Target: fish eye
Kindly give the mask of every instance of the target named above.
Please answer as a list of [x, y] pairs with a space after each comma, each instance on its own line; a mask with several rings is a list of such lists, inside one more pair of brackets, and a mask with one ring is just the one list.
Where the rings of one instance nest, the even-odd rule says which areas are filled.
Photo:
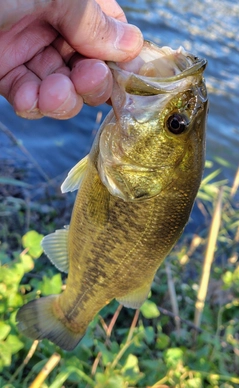
[[184, 115], [176, 113], [172, 114], [167, 120], [166, 124], [169, 131], [174, 134], [181, 134], [187, 127], [188, 123], [187, 119]]

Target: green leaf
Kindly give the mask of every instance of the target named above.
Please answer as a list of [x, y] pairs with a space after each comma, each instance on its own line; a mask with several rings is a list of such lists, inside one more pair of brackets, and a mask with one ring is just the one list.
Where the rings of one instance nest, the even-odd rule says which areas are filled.
[[172, 348], [165, 351], [165, 356], [164, 356], [166, 364], [168, 368], [175, 368], [178, 364], [179, 362], [183, 360], [183, 350], [179, 348]]
[[98, 342], [97, 346], [102, 355], [102, 360], [104, 365], [106, 365], [111, 362], [112, 362], [114, 358], [114, 354], [106, 348], [106, 345], [100, 342]]
[[24, 274], [24, 269], [22, 264], [20, 263], [16, 263], [10, 268], [8, 268], [4, 266], [1, 267], [0, 272], [0, 282], [2, 281], [5, 285], [15, 287], [13, 286], [17, 286], [21, 280]]
[[11, 362], [11, 356], [12, 352], [10, 347], [8, 346], [6, 342], [4, 342], [0, 341], [0, 364], [2, 364], [4, 366], [10, 366]]
[[184, 388], [203, 388], [202, 381], [203, 380], [199, 377], [194, 377], [196, 378], [190, 378], [190, 380], [186, 382], [185, 382], [184, 386], [186, 387]]
[[43, 278], [42, 284], [40, 284], [40, 289], [43, 295], [45, 296], [53, 294], [59, 294], [61, 291], [62, 287], [62, 283], [61, 274], [57, 274], [50, 278], [49, 278], [45, 276]]
[[131, 354], [129, 354], [126, 361], [124, 366], [122, 370], [123, 371], [125, 371], [129, 369], [133, 369], [135, 372], [139, 373], [138, 360], [138, 359], [135, 355]]
[[28, 248], [29, 249], [28, 253], [34, 258], [36, 258], [40, 257], [43, 251], [43, 250], [40, 244], [43, 237], [43, 235], [38, 233], [35, 231], [28, 231], [22, 238], [22, 243], [24, 248]]
[[15, 293], [10, 293], [8, 300], [8, 307], [15, 308], [19, 308], [23, 303], [23, 299], [22, 295]]
[[155, 340], [155, 332], [153, 328], [154, 327], [149, 326], [147, 328], [146, 326], [144, 331], [145, 337], [145, 339], [148, 345], [149, 344], [154, 344]]
[[34, 262], [31, 256], [27, 254], [22, 254], [21, 256], [20, 254], [20, 259], [22, 263], [24, 270], [25, 274], [27, 272], [30, 272], [34, 267]]
[[61, 388], [63, 383], [65, 382], [71, 373], [71, 372], [66, 369], [65, 370], [60, 372], [54, 380], [53, 384], [50, 385], [49, 388]]
[[170, 342], [170, 338], [165, 334], [164, 333], [160, 333], [156, 341], [156, 345], [157, 349], [163, 350], [163, 349], [167, 348]]
[[222, 275], [222, 279], [226, 287], [227, 288], [231, 287], [233, 280], [233, 273], [229, 271], [227, 271]]
[[125, 388], [128, 386], [127, 382], [124, 381], [123, 377], [117, 375], [111, 376], [109, 377], [104, 374], [100, 373], [97, 373], [96, 376], [97, 383], [95, 386], [95, 388]]
[[1, 322], [0, 323], [0, 340], [4, 340], [6, 338], [9, 333], [11, 329], [10, 325], [5, 324], [7, 323]]
[[155, 303], [149, 300], [146, 300], [141, 307], [140, 310], [144, 317], [148, 319], [157, 318], [160, 314], [158, 309]]
[[14, 354], [16, 353], [24, 347], [24, 343], [20, 341], [16, 335], [14, 335], [10, 334], [7, 339], [6, 342], [6, 343], [11, 350], [11, 353]]

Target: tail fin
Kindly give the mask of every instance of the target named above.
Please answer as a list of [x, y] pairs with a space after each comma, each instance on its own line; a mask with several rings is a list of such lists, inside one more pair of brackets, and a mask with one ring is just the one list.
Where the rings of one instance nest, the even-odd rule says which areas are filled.
[[77, 333], [73, 332], [69, 329], [54, 315], [52, 307], [53, 302], [57, 297], [55, 294], [50, 296], [41, 298], [30, 302], [20, 308], [17, 314], [16, 319], [18, 321], [18, 325], [19, 331], [28, 337], [39, 340], [47, 338], [63, 349], [69, 351], [74, 349], [82, 338], [85, 333]]

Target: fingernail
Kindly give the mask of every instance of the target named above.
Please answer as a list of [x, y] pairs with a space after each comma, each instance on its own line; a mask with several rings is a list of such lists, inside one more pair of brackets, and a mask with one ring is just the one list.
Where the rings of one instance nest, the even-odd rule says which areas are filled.
[[116, 49], [118, 50], [125, 51], [130, 51], [134, 52], [139, 50], [142, 47], [143, 43], [143, 37], [141, 31], [135, 26], [126, 23], [118, 22], [117, 23], [117, 38], [114, 44]]
[[69, 112], [75, 108], [77, 102], [77, 98], [76, 98], [75, 94], [70, 91], [67, 98], [65, 100], [62, 105], [57, 108], [54, 112], [51, 113], [56, 114], [64, 114], [68, 112]]
[[[33, 119], [42, 117], [42, 114], [41, 114], [37, 105], [38, 105], [38, 99], [36, 99], [31, 108], [27, 109], [23, 111], [16, 110], [16, 114], [21, 117], [24, 118]], [[26, 97], [25, 95], [24, 97]]]
[[90, 92], [83, 93], [81, 94], [88, 95], [93, 95], [97, 93], [103, 94], [105, 91], [105, 87], [106, 89], [109, 82], [109, 76], [108, 78], [109, 70], [109, 69], [106, 64], [99, 63], [95, 63], [92, 67], [91, 72], [93, 69], [94, 73], [93, 75], [92, 73], [92, 77], [89, 84], [88, 85], [88, 89], [90, 84], [91, 88]]

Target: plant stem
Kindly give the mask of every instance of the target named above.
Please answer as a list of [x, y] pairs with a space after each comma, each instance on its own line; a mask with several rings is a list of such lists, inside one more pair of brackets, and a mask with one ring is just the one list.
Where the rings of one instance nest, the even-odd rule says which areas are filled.
[[47, 377], [60, 361], [61, 357], [58, 353], [54, 353], [47, 362], [43, 368], [34, 380], [29, 387], [30, 388], [40, 388]]
[[14, 373], [9, 381], [9, 384], [13, 382], [19, 374], [24, 368], [30, 360], [35, 352], [39, 342], [38, 340], [35, 340], [32, 345], [27, 355], [20, 366], [16, 369], [15, 373]]
[[217, 238], [220, 226], [221, 218], [222, 201], [223, 187], [219, 191], [211, 223], [208, 240], [205, 256], [204, 260], [202, 273], [198, 291], [196, 305], [195, 303], [195, 308], [194, 325], [200, 328], [201, 319], [207, 293], [210, 275], [211, 266], [213, 261], [215, 248], [216, 246]]

